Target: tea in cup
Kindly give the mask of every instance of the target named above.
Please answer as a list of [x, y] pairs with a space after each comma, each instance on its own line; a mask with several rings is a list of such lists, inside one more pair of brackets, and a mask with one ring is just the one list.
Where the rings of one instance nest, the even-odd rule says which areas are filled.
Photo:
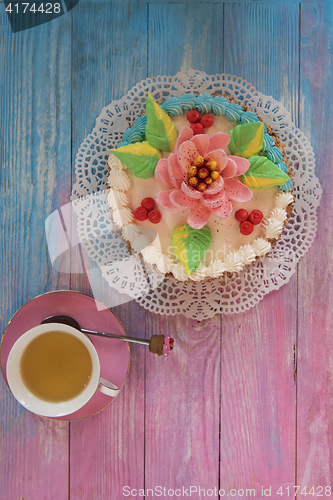
[[9, 354], [7, 362], [7, 377], [9, 386], [16, 399], [27, 409], [41, 416], [54, 417], [70, 415], [84, 406], [98, 390], [111, 397], [115, 397], [119, 393], [119, 389], [115, 384], [100, 377], [100, 364], [97, 352], [93, 344], [87, 335], [68, 325], [53, 323], [50, 323], [34, 327], [23, 334], [14, 344]]

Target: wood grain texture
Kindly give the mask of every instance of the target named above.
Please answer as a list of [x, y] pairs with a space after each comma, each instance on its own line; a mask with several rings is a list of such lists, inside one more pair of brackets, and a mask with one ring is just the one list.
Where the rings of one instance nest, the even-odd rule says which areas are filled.
[[[94, 416], [79, 422], [71, 422], [70, 427], [70, 499], [77, 500], [102, 500], [110, 498], [123, 498], [123, 487], [128, 486], [132, 489], [144, 489], [144, 446], [145, 424], [144, 420], [145, 410], [145, 355], [146, 347], [131, 344], [130, 371], [124, 387], [118, 397], [105, 410]], [[129, 336], [145, 338], [145, 311], [136, 304], [128, 303], [116, 309], [117, 316]]]
[[[228, 491], [232, 488], [237, 489], [255, 489], [256, 495], [260, 497], [262, 486], [265, 490], [271, 486], [275, 494], [281, 484], [293, 484], [295, 477], [296, 387], [294, 377], [294, 357], [296, 346], [296, 326], [295, 291], [296, 279], [293, 279], [285, 293], [272, 291], [253, 311], [234, 317], [223, 318], [221, 386], [221, 487]], [[274, 494], [272, 498], [280, 498]]]
[[[147, 6], [137, 2], [129, 2], [122, 4], [118, 2], [100, 2], [97, 8], [95, 3], [82, 0], [72, 13], [72, 164], [74, 169], [75, 157], [80, 146], [86, 136], [92, 132], [96, 120], [103, 108], [113, 100], [118, 99], [125, 95], [130, 88], [139, 81], [147, 77]], [[77, 274], [72, 276], [71, 287], [88, 293], [92, 292], [87, 274]], [[86, 257], [84, 261], [87, 270], [91, 265]], [[94, 289], [100, 286], [94, 282]]]
[[[146, 406], [145, 429], [145, 487], [153, 489], [159, 487], [173, 490], [200, 486], [204, 490], [217, 488], [219, 476], [219, 438], [220, 370], [220, 316], [201, 322], [188, 320], [181, 316], [167, 317], [161, 323], [155, 315], [148, 315], [147, 330], [150, 334], [169, 334], [177, 340], [173, 354], [165, 359], [146, 355]], [[192, 490], [192, 498], [198, 498], [199, 491]], [[157, 492], [152, 498], [158, 498]]]
[[223, 72], [223, 6], [212, 4], [210, 16], [206, 15], [207, 8], [203, 5], [197, 4], [194, 10], [193, 5], [176, 3], [164, 5], [158, 4], [149, 4], [148, 61], [148, 67], [149, 75], [156, 75], [163, 74], [172, 75], [182, 70], [193, 68], [211, 73]]
[[[331, 177], [332, 161], [330, 94], [332, 86], [332, 2], [230, 1], [105, 1], [81, 0], [71, 13], [50, 23], [12, 35], [2, 2], [0, 8], [1, 146], [0, 150], [1, 216], [1, 318], [3, 329], [14, 312], [30, 298], [49, 290], [70, 288], [92, 293], [88, 276], [61, 274], [51, 267], [43, 225], [47, 216], [69, 202], [75, 156], [82, 141], [90, 133], [102, 108], [126, 93], [137, 81], [160, 74], [170, 75], [190, 67], [212, 74], [224, 72], [239, 75], [255, 85], [260, 91], [281, 101], [313, 144], [317, 162], [317, 172], [324, 188], [316, 240], [300, 263], [299, 270], [287, 285], [265, 297], [256, 307], [239, 316], [219, 316], [201, 323], [180, 316], [168, 317], [148, 313], [133, 301], [113, 308], [129, 335], [149, 338], [154, 333], [172, 334], [176, 340], [175, 350], [168, 359], [152, 356], [144, 346], [131, 346], [130, 373], [122, 393], [106, 410], [88, 419], [68, 424], [39, 418], [20, 408], [2, 380], [0, 387], [0, 500], [26, 499], [33, 500], [99, 500], [124, 498], [124, 485], [138, 492], [146, 488], [146, 498], [159, 498], [152, 490], [158, 485], [167, 490], [192, 486], [204, 489], [256, 489], [256, 498], [262, 498], [261, 487], [272, 488], [271, 498], [282, 498], [275, 492], [280, 485], [325, 486], [332, 482], [332, 369], [333, 349], [331, 337], [332, 215]], [[118, 299], [103, 282], [94, 281], [94, 293], [102, 302], [116, 304]], [[203, 498], [193, 491], [192, 499]], [[233, 498], [244, 498], [240, 491]]]
[[[214, 0], [214, 5], [218, 3], [227, 5], [230, 4], [255, 4], [264, 3], [267, 5], [277, 4], [281, 6], [287, 5], [285, 2], [281, 2], [281, 0], [271, 0], [268, 2], [262, 2], [262, 0]], [[193, 2], [193, 0], [155, 0], [152, 2], [149, 0], [142, 0], [142, 3], [155, 4], [185, 4], [190, 3], [198, 5], [199, 4], [209, 4], [213, 3], [211, 0], [200, 0], [197, 2]], [[296, 5], [305, 4], [312, 4], [311, 0], [293, 0], [292, 4], [298, 4]], [[97, 2], [100, 0], [89, 0]], [[321, 0], [324, 2], [329, 0]], [[119, 1], [124, 1], [122, 0], [116, 0]], [[127, 0], [125, 1], [131, 1]]]
[[265, 95], [271, 95], [283, 104], [291, 114], [293, 120], [297, 121], [298, 93], [299, 43], [299, 5], [294, 3], [284, 4], [284, 8], [274, 3], [265, 3], [254, 2], [237, 5], [233, 4], [225, 5], [224, 31], [225, 35], [224, 43], [225, 59], [224, 72], [235, 74], [246, 79]]
[[[4, 146], [1, 153], [1, 208], [2, 218], [1, 285], [2, 289], [1, 314], [2, 330], [12, 315], [28, 300], [39, 294], [52, 289], [69, 287], [69, 275], [62, 275], [52, 270], [49, 259], [44, 227], [46, 217], [68, 198], [70, 182], [70, 118], [67, 112], [70, 101], [70, 64], [65, 47], [70, 35], [66, 19], [62, 18], [34, 29], [15, 34], [11, 33], [3, 6], [1, 5], [1, 93], [2, 118], [0, 127]], [[7, 500], [20, 497], [24, 498], [45, 499], [45, 492], [49, 492], [48, 499], [65, 499], [68, 495], [68, 425], [42, 419], [22, 409], [10, 394], [2, 379], [0, 385], [0, 499]]]
[[[183, 487], [189, 492], [189, 488], [213, 489], [218, 487], [219, 473], [219, 429], [220, 379], [220, 317], [199, 323], [180, 316], [162, 318], [153, 314], [148, 314], [148, 334], [169, 334], [176, 339], [176, 348], [168, 359], [159, 359], [147, 355], [146, 370], [145, 462], [145, 486], [152, 498], [158, 498], [156, 487], [166, 488], [166, 497], [171, 498], [172, 491], [182, 492]], [[211, 16], [205, 16], [205, 8], [201, 5], [176, 4], [162, 5], [151, 4], [149, 8], [148, 53], [148, 75], [171, 74], [191, 67], [213, 73], [222, 72], [223, 62], [222, 40], [223, 10], [221, 5], [211, 4]], [[192, 498], [198, 498], [199, 491], [192, 490]]]
[[301, 26], [301, 94], [300, 125], [311, 142], [316, 156], [316, 171], [323, 186], [323, 194], [318, 213], [318, 231], [314, 243], [300, 264], [299, 269], [300, 282], [299, 289], [298, 381], [297, 405], [297, 480], [301, 486], [310, 488], [314, 485], [316, 493], [319, 487], [332, 486], [333, 415], [333, 386], [332, 377], [333, 355], [332, 330], [332, 277], [333, 273], [332, 260], [332, 234], [331, 215], [333, 211], [333, 204], [331, 175], [333, 164], [333, 151], [330, 131], [333, 125], [332, 114], [329, 105], [333, 83], [332, 70], [332, 35], [333, 7], [331, 3], [322, 4], [318, 2], [302, 7]]
[[[257, 495], [262, 496], [261, 488], [272, 487], [272, 497], [277, 499], [276, 492], [280, 484], [293, 484], [295, 479], [296, 403], [296, 391], [293, 360], [296, 348], [297, 306], [297, 276], [294, 276], [287, 286], [266, 296], [256, 307], [241, 315], [223, 318], [221, 389], [221, 487], [227, 491], [231, 488], [238, 490], [254, 488]], [[236, 5], [232, 4], [225, 5], [224, 34], [225, 60], [224, 71], [244, 78], [256, 86], [258, 90], [283, 102], [292, 115], [297, 117], [298, 101], [298, 72], [299, 8], [293, 4], [282, 10], [280, 6], [273, 4], [252, 3]]]
[[69, 184], [71, 173], [69, 160], [70, 146], [70, 118], [66, 112], [70, 103], [70, 60], [60, 40], [65, 40], [69, 27], [64, 20], [60, 19], [31, 31], [27, 30], [18, 34], [12, 34], [2, 8], [2, 44], [2, 112], [4, 119], [1, 124], [1, 131], [7, 145], [2, 150], [1, 189], [1, 200], [3, 237], [2, 266], [4, 273], [2, 282], [4, 299], [12, 298], [15, 302], [11, 304], [6, 304], [6, 310], [13, 313], [27, 300], [46, 290], [50, 290], [58, 286], [66, 288], [69, 278], [51, 270], [44, 227], [46, 217], [67, 200], [70, 192]]
[[[104, 2], [98, 5], [87, 2], [80, 2], [73, 14], [72, 43], [72, 89], [73, 163], [78, 148], [86, 136], [90, 133], [101, 110], [113, 100], [122, 97], [137, 82], [147, 77], [146, 51], [147, 47], [147, 7], [134, 2], [126, 5]], [[104, 411], [89, 419], [70, 424], [70, 498], [78, 500], [103, 500], [107, 498], [123, 498], [123, 487], [128, 485], [133, 489], [142, 489], [144, 485], [144, 415], [145, 387], [145, 346], [131, 345], [130, 372], [124, 388], [115, 401]], [[145, 338], [145, 311], [132, 301], [113, 309], [122, 323], [128, 335]], [[116, 304], [119, 297], [107, 285], [102, 277], [97, 277], [89, 283], [86, 275], [72, 275], [72, 287], [92, 294], [91, 283], [93, 287], [93, 295], [108, 306]], [[89, 258], [84, 265], [89, 269]]]

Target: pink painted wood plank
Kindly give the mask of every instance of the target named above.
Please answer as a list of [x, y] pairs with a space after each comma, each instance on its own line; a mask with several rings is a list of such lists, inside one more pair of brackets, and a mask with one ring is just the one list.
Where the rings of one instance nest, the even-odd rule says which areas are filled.
[[184, 497], [183, 486], [196, 500], [199, 494], [198, 490], [190, 490], [191, 486], [206, 490], [218, 488], [219, 472], [219, 417], [220, 395], [220, 316], [202, 322], [186, 319], [182, 316], [160, 318], [154, 315], [148, 315], [148, 334], [170, 334], [175, 340], [175, 348], [166, 360], [146, 354], [146, 401], [145, 434], [145, 487], [154, 490], [148, 494], [153, 498], [158, 498], [158, 487], [166, 488], [166, 498], [172, 498], [172, 490]]
[[[309, 488], [314, 486], [316, 495], [321, 492], [320, 487], [332, 486], [333, 452], [333, 393], [332, 370], [333, 363], [332, 310], [332, 252], [333, 238], [331, 218], [333, 211], [332, 183], [331, 178], [333, 163], [333, 153], [331, 135], [333, 124], [330, 102], [333, 83], [331, 46], [332, 36], [333, 6], [328, 2], [322, 3], [316, 2], [309, 5], [302, 5], [301, 28], [301, 95], [300, 124], [313, 146], [316, 157], [316, 172], [322, 184], [323, 196], [318, 212], [318, 233], [312, 246], [299, 266], [300, 283], [299, 288], [298, 382], [297, 405], [297, 484]], [[325, 488], [321, 494], [325, 495]]]
[[0, 431], [0, 441], [1, 445], [0, 460], [0, 472], [1, 476], [0, 496], [1, 500], [10, 500], [18, 498], [24, 498], [38, 500], [64, 500], [68, 498], [68, 422], [56, 422], [39, 417], [24, 409], [16, 402], [2, 379], [0, 385], [1, 414]]
[[[138, 490], [144, 488], [144, 409], [145, 387], [145, 345], [131, 345], [130, 369], [128, 377], [124, 387], [118, 397], [105, 409], [97, 415], [81, 421], [70, 423], [70, 500], [99, 500], [123, 498], [123, 488], [127, 486]], [[118, 308], [118, 317], [128, 335], [144, 338], [145, 330], [145, 311], [134, 302], [130, 302]]]
[[[279, 498], [277, 492], [280, 485], [293, 484], [295, 475], [296, 387], [294, 377], [294, 355], [296, 347], [296, 275], [290, 283], [281, 290], [270, 294], [254, 309], [236, 317], [223, 318], [221, 381], [221, 488], [228, 492], [232, 489], [255, 489], [257, 496], [261, 497], [261, 488], [267, 489], [272, 486], [272, 498]], [[241, 493], [236, 498], [241, 498]]]

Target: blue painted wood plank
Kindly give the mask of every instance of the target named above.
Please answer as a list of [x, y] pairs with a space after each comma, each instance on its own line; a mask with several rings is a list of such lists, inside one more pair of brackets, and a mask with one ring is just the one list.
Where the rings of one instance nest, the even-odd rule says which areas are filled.
[[277, 4], [255, 2], [241, 5], [231, 4], [225, 5], [225, 15], [224, 28], [225, 38], [224, 42], [225, 58], [224, 72], [237, 75], [247, 80], [255, 86], [258, 90], [267, 95], [271, 95], [282, 103], [291, 114], [293, 120], [297, 121], [298, 94], [299, 42], [299, 6], [294, 3], [284, 4], [284, 8]]
[[[294, 383], [293, 351], [296, 344], [297, 311], [297, 276], [295, 275], [286, 286], [264, 298], [256, 307], [241, 315], [227, 317], [222, 321], [223, 331], [222, 340], [225, 352], [222, 362], [221, 403], [221, 483], [236, 488], [256, 488], [257, 495], [262, 485], [275, 487], [282, 483], [293, 483], [295, 474], [296, 389]], [[299, 6], [293, 3], [284, 4], [283, 9], [277, 3], [226, 3], [224, 9], [224, 72], [242, 77], [248, 81], [264, 94], [271, 95], [283, 103], [294, 118], [298, 116], [299, 60], [298, 54], [299, 40]]]
[[[142, 3], [155, 4], [182, 4], [191, 3], [192, 5], [209, 4], [215, 4], [219, 3], [224, 4], [257, 4], [261, 3], [266, 5], [279, 4], [280, 6], [286, 3], [281, 0], [272, 0], [264, 2], [261, 0], [252, 0], [250, 3], [249, 0], [214, 0], [214, 3], [210, 0], [200, 0], [197, 2], [193, 2], [193, 0], [153, 0], [155, 1], [147, 0], [142, 0]], [[288, 5], [293, 4], [311, 4], [313, 0], [293, 0], [292, 2], [288, 2]], [[99, 0], [88, 0], [97, 2]], [[321, 0], [324, 2], [329, 0]], [[119, 0], [117, 1], [123, 1]], [[131, 1], [127, 0], [125, 1]]]
[[223, 73], [223, 5], [211, 4], [209, 16], [207, 13], [207, 7], [200, 4], [194, 5], [184, 4], [150, 4], [149, 9], [149, 18], [148, 63], [149, 75], [153, 76], [163, 74], [172, 75], [181, 70], [192, 68], [212, 73]]
[[[183, 316], [165, 317], [149, 314], [147, 327], [150, 335], [154, 333], [169, 334], [176, 339], [176, 349], [166, 360], [153, 358], [147, 353], [146, 441], [145, 445], [146, 455], [145, 477], [147, 486], [152, 487], [160, 484], [172, 489], [199, 485], [204, 489], [218, 487], [219, 475], [219, 424], [220, 376], [220, 336], [221, 332], [219, 315], [202, 323], [187, 319]], [[202, 70], [208, 73], [221, 73], [223, 69], [223, 5], [211, 3], [209, 16], [205, 5], [197, 4], [159, 4], [149, 4], [148, 59], [149, 76], [166, 75], [173, 75], [179, 71], [191, 68]]]
[[[82, 2], [73, 10], [72, 33], [72, 162], [74, 171], [75, 157], [81, 144], [87, 135], [91, 133], [96, 121], [102, 110], [106, 106], [113, 100], [124, 96], [134, 84], [147, 77], [146, 51], [147, 47], [147, 6], [140, 4], [129, 4], [125, 6], [118, 3], [100, 2], [97, 9], [95, 4], [87, 2]], [[87, 275], [83, 274], [72, 275], [72, 288], [92, 294], [92, 290]], [[91, 266], [89, 259], [85, 259], [84, 264], [87, 269]], [[100, 283], [101, 289], [100, 297], [102, 301], [104, 283]], [[98, 282], [93, 284], [95, 291], [99, 286]]]
[[140, 4], [130, 4], [125, 8], [118, 3], [100, 2], [97, 9], [95, 4], [80, 2], [73, 12], [72, 48], [73, 52], [72, 81], [73, 150], [73, 160], [79, 146], [86, 136], [92, 131], [96, 119], [103, 108], [113, 100], [122, 97], [137, 82], [147, 77], [146, 59], [147, 41], [147, 7]]
[[[1, 268], [1, 330], [17, 309], [34, 296], [56, 288], [69, 288], [69, 275], [58, 275], [50, 263], [44, 226], [47, 216], [68, 200], [70, 192], [71, 166], [70, 160], [70, 55], [67, 51], [70, 35], [68, 20], [64, 17], [33, 29], [12, 34], [3, 3], [0, 7], [1, 87], [1, 102], [2, 118], [0, 127], [1, 143], [1, 185], [0, 210], [2, 215], [0, 264]], [[45, 491], [51, 492], [48, 498], [67, 499], [68, 465], [68, 425], [41, 419], [20, 407], [1, 379], [0, 386], [0, 470], [1, 498], [45, 498]]]
[[[332, 185], [333, 151], [331, 133], [333, 122], [331, 107], [331, 97], [333, 85], [333, 61], [332, 54], [333, 32], [333, 6], [331, 2], [314, 2], [309, 5], [302, 5], [301, 10], [300, 120], [300, 127], [311, 142], [315, 154], [316, 172], [323, 189], [323, 193], [320, 206], [317, 211], [318, 221], [317, 235], [311, 247], [299, 264], [299, 334], [298, 381], [297, 484], [304, 486], [313, 485], [316, 492], [331, 486], [332, 454], [332, 429], [333, 395], [332, 372], [333, 355], [332, 336], [332, 250], [333, 244], [332, 221], [333, 206]], [[331, 494], [327, 488], [326, 493]]]
[[1, 126], [1, 132], [6, 144], [1, 153], [2, 157], [1, 184], [2, 188], [1, 207], [4, 217], [4, 239], [5, 249], [1, 254], [3, 274], [3, 296], [5, 300], [10, 297], [14, 300], [13, 304], [1, 304], [2, 312], [1, 316], [6, 322], [24, 301], [59, 285], [65, 287], [69, 280], [68, 276], [58, 276], [50, 264], [44, 227], [45, 218], [69, 198], [71, 173], [70, 154], [70, 118], [68, 111], [70, 104], [70, 58], [64, 46], [59, 41], [60, 36], [65, 36], [69, 29], [68, 22], [63, 18], [42, 26], [15, 34], [11, 32], [3, 7], [1, 7], [2, 35], [1, 41], [2, 45], [2, 113], [4, 117]]
[[[134, 84], [147, 77], [147, 6], [136, 2], [124, 4], [116, 2], [103, 2], [95, 3], [81, 1], [72, 13], [72, 158], [74, 167], [74, 158], [81, 143], [92, 130], [96, 120], [103, 108], [113, 100], [121, 98]], [[133, 346], [131, 350], [131, 364], [129, 377], [122, 392], [107, 410], [86, 421], [71, 424], [70, 461], [71, 472], [70, 491], [70, 499], [93, 498], [103, 500], [107, 498], [121, 498], [123, 495], [122, 486], [129, 485], [136, 490], [144, 487], [144, 434], [145, 346]], [[146, 311], [133, 301], [114, 308], [128, 335], [140, 337], [145, 337]], [[94, 294], [108, 304], [112, 292], [102, 279], [94, 283]], [[72, 288], [93, 293], [83, 275], [72, 276]], [[82, 456], [89, 457], [82, 463]]]

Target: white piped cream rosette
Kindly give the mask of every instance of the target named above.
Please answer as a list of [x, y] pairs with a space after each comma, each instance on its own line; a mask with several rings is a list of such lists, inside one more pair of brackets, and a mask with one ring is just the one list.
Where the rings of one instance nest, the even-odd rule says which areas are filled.
[[108, 203], [111, 211], [114, 224], [122, 231], [122, 235], [125, 240], [129, 242], [131, 247], [136, 253], [140, 253], [143, 249], [149, 245], [150, 241], [145, 235], [141, 234], [140, 228], [135, 225], [132, 211], [129, 207], [129, 199], [127, 193], [131, 186], [131, 182], [127, 173], [126, 172], [127, 168], [111, 153], [108, 162], [110, 169], [108, 179], [109, 192], [108, 195]]

